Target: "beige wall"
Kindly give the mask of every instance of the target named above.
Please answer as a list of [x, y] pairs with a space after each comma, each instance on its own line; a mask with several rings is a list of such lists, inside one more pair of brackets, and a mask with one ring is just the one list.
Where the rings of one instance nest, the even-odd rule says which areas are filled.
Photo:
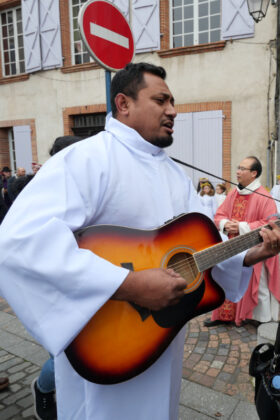
[[[168, 74], [167, 81], [175, 97], [177, 105], [201, 102], [232, 101], [232, 177], [235, 178], [235, 167], [244, 156], [251, 154], [257, 155], [265, 165], [266, 159], [266, 149], [269, 133], [274, 131], [275, 55], [275, 47], [269, 47], [269, 41], [276, 38], [276, 9], [270, 6], [267, 17], [260, 23], [255, 26], [255, 37], [226, 43], [224, 50], [220, 51], [164, 58], [160, 58], [157, 53], [136, 55], [134, 62], [147, 61], [164, 66]], [[64, 74], [59, 70], [38, 72], [30, 76], [29, 80], [0, 85], [0, 120], [35, 119], [39, 161], [44, 162], [48, 157], [48, 150], [54, 139], [63, 134], [63, 108], [97, 104], [106, 104], [104, 70], [96, 69], [87, 71]]]

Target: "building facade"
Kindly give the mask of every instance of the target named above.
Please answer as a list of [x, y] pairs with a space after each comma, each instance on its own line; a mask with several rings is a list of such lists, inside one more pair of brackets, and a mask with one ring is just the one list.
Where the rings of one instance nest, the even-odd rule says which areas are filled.
[[[178, 113], [175, 124], [174, 144], [167, 150], [170, 155], [221, 177], [235, 181], [235, 170], [240, 160], [249, 155], [256, 155], [262, 161], [264, 168], [262, 183], [270, 187], [273, 183], [276, 175], [277, 134], [275, 117], [277, 13], [276, 7], [270, 6], [266, 18], [256, 26], [248, 13], [247, 0], [112, 0], [130, 22], [133, 32], [136, 50], [134, 62], [144, 61], [163, 66], [167, 72], [167, 82], [174, 96]], [[31, 172], [31, 161], [43, 163], [49, 158], [48, 151], [55, 138], [62, 135], [75, 134], [85, 137], [94, 134], [103, 129], [106, 113], [105, 71], [91, 59], [82, 42], [78, 26], [78, 13], [85, 0], [0, 0], [0, 167], [9, 166], [14, 170], [21, 165]], [[203, 173], [193, 169], [186, 169], [195, 184]], [[219, 181], [210, 177], [215, 184]]]

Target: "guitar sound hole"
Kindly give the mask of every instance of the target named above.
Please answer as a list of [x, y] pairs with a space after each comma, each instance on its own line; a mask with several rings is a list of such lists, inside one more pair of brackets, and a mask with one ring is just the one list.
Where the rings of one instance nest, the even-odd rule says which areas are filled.
[[171, 268], [182, 276], [186, 281], [188, 285], [192, 283], [198, 275], [198, 271], [194, 260], [191, 254], [190, 254], [186, 252], [178, 252], [170, 258], [166, 267]]

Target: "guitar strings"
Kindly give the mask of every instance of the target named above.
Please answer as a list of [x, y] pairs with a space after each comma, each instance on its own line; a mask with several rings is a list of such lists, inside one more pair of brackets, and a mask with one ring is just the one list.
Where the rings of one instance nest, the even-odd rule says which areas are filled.
[[[246, 234], [238, 236], [234, 238], [229, 241], [219, 243], [211, 247], [201, 251], [197, 252], [197, 257], [202, 260], [202, 264], [206, 265], [209, 268], [216, 264], [216, 263], [224, 260], [230, 257], [243, 250], [247, 249], [251, 246], [256, 245], [256, 240], [259, 236], [260, 227]], [[192, 255], [189, 255], [180, 261], [169, 265], [168, 268], [172, 268], [176, 271], [185, 271], [186, 273], [190, 273], [190, 271], [186, 271], [186, 268], [188, 268], [192, 271], [191, 276], [195, 278], [199, 272], [197, 265]], [[220, 258], [217, 259], [217, 251], [221, 252], [220, 253]], [[275, 224], [279, 225], [280, 221], [278, 219]], [[215, 262], [213, 262], [213, 258]], [[267, 227], [268, 225], [264, 226]]]
[[196, 268], [196, 265], [193, 259], [194, 258], [185, 258], [185, 259], [179, 262], [168, 265], [168, 268], [172, 268], [176, 269], [183, 268], [187, 265], [192, 268]]
[[[188, 256], [190, 257], [185, 257], [183, 260], [176, 263], [171, 264], [167, 267], [173, 269], [181, 275], [188, 282], [189, 280], [193, 281], [197, 276], [198, 272], [197, 268], [192, 256]], [[188, 269], [186, 268], [190, 268], [190, 270]]]

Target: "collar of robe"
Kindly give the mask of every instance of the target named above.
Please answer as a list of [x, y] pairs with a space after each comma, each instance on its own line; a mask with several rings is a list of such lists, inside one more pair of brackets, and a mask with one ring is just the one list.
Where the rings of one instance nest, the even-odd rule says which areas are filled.
[[261, 186], [259, 179], [255, 179], [255, 180], [246, 187], [245, 187], [238, 183], [237, 190], [240, 195], [247, 195], [251, 194]]
[[165, 151], [161, 148], [152, 144], [144, 139], [137, 131], [130, 127], [122, 123], [118, 120], [112, 117], [106, 117], [106, 121], [105, 130], [110, 133], [120, 142], [124, 144], [128, 147], [132, 149], [139, 154], [139, 152], [146, 155], [146, 156], [155, 157], [160, 160], [167, 158]]

